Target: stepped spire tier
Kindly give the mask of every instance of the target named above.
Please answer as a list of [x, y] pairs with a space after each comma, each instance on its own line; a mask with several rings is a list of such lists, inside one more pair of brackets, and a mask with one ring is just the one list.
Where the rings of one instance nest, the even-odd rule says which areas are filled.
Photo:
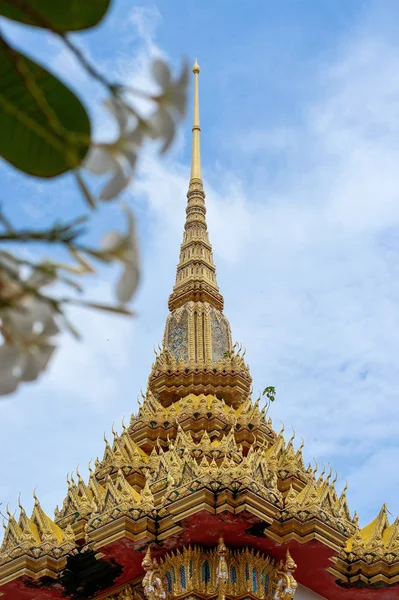
[[[172, 293], [169, 299], [169, 309], [173, 311], [190, 301], [200, 301], [208, 303], [216, 309], [222, 312], [224, 302], [219, 290], [216, 280], [216, 269], [213, 261], [212, 250], [207, 231], [205, 197], [203, 188], [200, 149], [199, 87], [198, 80], [200, 69], [196, 61], [193, 68], [194, 78], [194, 115], [192, 133], [192, 154], [190, 180], [187, 196], [186, 218], [183, 241], [181, 247], [179, 263], [177, 269], [176, 282]], [[231, 349], [226, 345], [226, 350]]]
[[162, 350], [158, 354], [149, 379], [149, 388], [165, 407], [189, 393], [214, 393], [222, 398], [229, 404], [237, 406], [248, 397], [251, 387], [251, 377], [243, 356], [232, 343], [230, 325], [223, 313], [224, 300], [218, 288], [211, 244], [209, 240], [206, 218], [205, 193], [203, 187], [200, 150], [199, 75], [200, 68], [196, 60], [193, 67], [194, 79], [194, 114], [192, 132], [192, 153], [190, 179], [187, 197], [186, 218], [175, 284], [168, 304], [170, 312], [166, 324]]
[[[249, 392], [250, 376], [242, 355], [232, 346], [229, 323], [222, 312], [223, 301], [218, 291], [206, 224], [200, 160], [198, 81], [199, 67], [196, 61], [193, 69], [195, 78], [192, 166], [184, 237], [176, 284], [171, 298], [164, 339], [149, 379], [149, 386], [128, 426], [123, 422], [119, 433], [112, 427], [113, 439], [104, 435], [104, 455], [89, 466], [87, 479], [77, 472], [68, 476], [65, 499], [50, 519], [34, 493], [34, 508], [29, 518], [20, 501], [18, 517], [5, 508], [4, 538], [0, 548], [0, 600], [291, 600], [393, 600], [399, 597], [399, 519], [390, 522], [385, 504], [370, 525], [360, 529], [357, 514], [350, 514], [345, 487], [339, 494], [333, 471], [305, 466], [302, 452], [304, 445], [275, 431], [260, 398], [253, 401]], [[184, 289], [180, 284], [179, 273], [189, 267]]]

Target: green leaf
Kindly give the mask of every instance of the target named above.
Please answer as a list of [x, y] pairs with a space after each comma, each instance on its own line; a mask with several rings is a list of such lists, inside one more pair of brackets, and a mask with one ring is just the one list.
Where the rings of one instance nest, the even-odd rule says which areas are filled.
[[90, 28], [98, 24], [102, 19], [108, 10], [111, 0], [0, 0], [0, 15], [19, 22], [60, 32], [77, 31]]
[[45, 69], [9, 46], [1, 37], [0, 39], [0, 156], [22, 171], [34, 176], [47, 178], [56, 176], [76, 167], [81, 163], [89, 148], [91, 127], [89, 118], [83, 105], [73, 92]]
[[262, 393], [262, 396], [266, 396], [268, 398], [270, 402], [274, 402], [276, 393], [275, 387], [273, 386], [269, 386], [265, 388]]

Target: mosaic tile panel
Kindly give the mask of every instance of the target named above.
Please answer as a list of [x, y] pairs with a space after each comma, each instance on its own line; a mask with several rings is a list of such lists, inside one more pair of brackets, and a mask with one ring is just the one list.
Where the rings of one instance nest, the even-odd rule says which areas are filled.
[[168, 329], [167, 346], [169, 350], [174, 356], [178, 360], [182, 358], [186, 361], [188, 361], [188, 314], [185, 310], [177, 321], [176, 316], [171, 316], [169, 319]]
[[210, 314], [211, 322], [212, 350], [212, 359], [215, 363], [219, 358], [223, 358], [224, 353], [230, 349], [229, 338], [229, 332], [225, 317], [221, 314], [219, 319], [215, 310]]

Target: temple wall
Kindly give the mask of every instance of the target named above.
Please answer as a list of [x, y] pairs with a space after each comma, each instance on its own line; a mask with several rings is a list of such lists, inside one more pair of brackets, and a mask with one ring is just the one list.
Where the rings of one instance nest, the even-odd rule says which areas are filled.
[[297, 591], [295, 595], [295, 600], [328, 600], [314, 592], [308, 588], [303, 586], [299, 584], [298, 587]]

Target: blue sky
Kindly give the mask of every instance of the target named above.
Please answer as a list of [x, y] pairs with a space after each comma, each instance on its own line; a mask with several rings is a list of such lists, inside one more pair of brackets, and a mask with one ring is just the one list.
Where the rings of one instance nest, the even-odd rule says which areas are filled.
[[[348, 480], [350, 509], [359, 511], [362, 524], [372, 519], [385, 501], [393, 515], [398, 515], [399, 341], [399, 168], [399, 6], [395, 1], [317, 0], [191, 2], [186, 0], [133, 3], [118, 0], [99, 29], [74, 38], [105, 73], [142, 87], [150, 86], [149, 63], [156, 56], [164, 56], [177, 68], [185, 56], [191, 63], [197, 55], [201, 67], [200, 84], [203, 170], [207, 195], [208, 221], [221, 290], [235, 339], [245, 345], [256, 392], [271, 384], [277, 388], [277, 399], [270, 412], [277, 430], [282, 419], [289, 437], [294, 426], [298, 443], [305, 438], [305, 459], [330, 462], [339, 474], [338, 489]], [[14, 509], [19, 491], [26, 509], [31, 509], [33, 487], [49, 515], [66, 493], [65, 475], [79, 464], [83, 475], [90, 459], [103, 454], [103, 434], [136, 410], [139, 390], [145, 388], [153, 357], [153, 348], [161, 339], [181, 241], [190, 156], [190, 120], [185, 121], [168, 156], [161, 160], [153, 147], [143, 155], [135, 182], [125, 195], [138, 220], [144, 277], [134, 304], [138, 316], [132, 320], [75, 310], [71, 315], [85, 338], [79, 344], [65, 334], [49, 371], [37, 384], [25, 385], [14, 397], [0, 403], [0, 450], [3, 457], [0, 501]], [[1, 163], [2, 204], [17, 222], [38, 227], [52, 221], [54, 214], [67, 218], [87, 210], [69, 177], [45, 183], [25, 177]], [[63, 48], [44, 34], [8, 25], [8, 37], [72, 83], [94, 116], [98, 140], [111, 136], [110, 124], [101, 108], [102, 90], [90, 82]], [[123, 225], [118, 205], [108, 205], [94, 217], [90, 238], [97, 242], [104, 231]], [[105, 271], [85, 283], [90, 298], [111, 299], [116, 271]]]

